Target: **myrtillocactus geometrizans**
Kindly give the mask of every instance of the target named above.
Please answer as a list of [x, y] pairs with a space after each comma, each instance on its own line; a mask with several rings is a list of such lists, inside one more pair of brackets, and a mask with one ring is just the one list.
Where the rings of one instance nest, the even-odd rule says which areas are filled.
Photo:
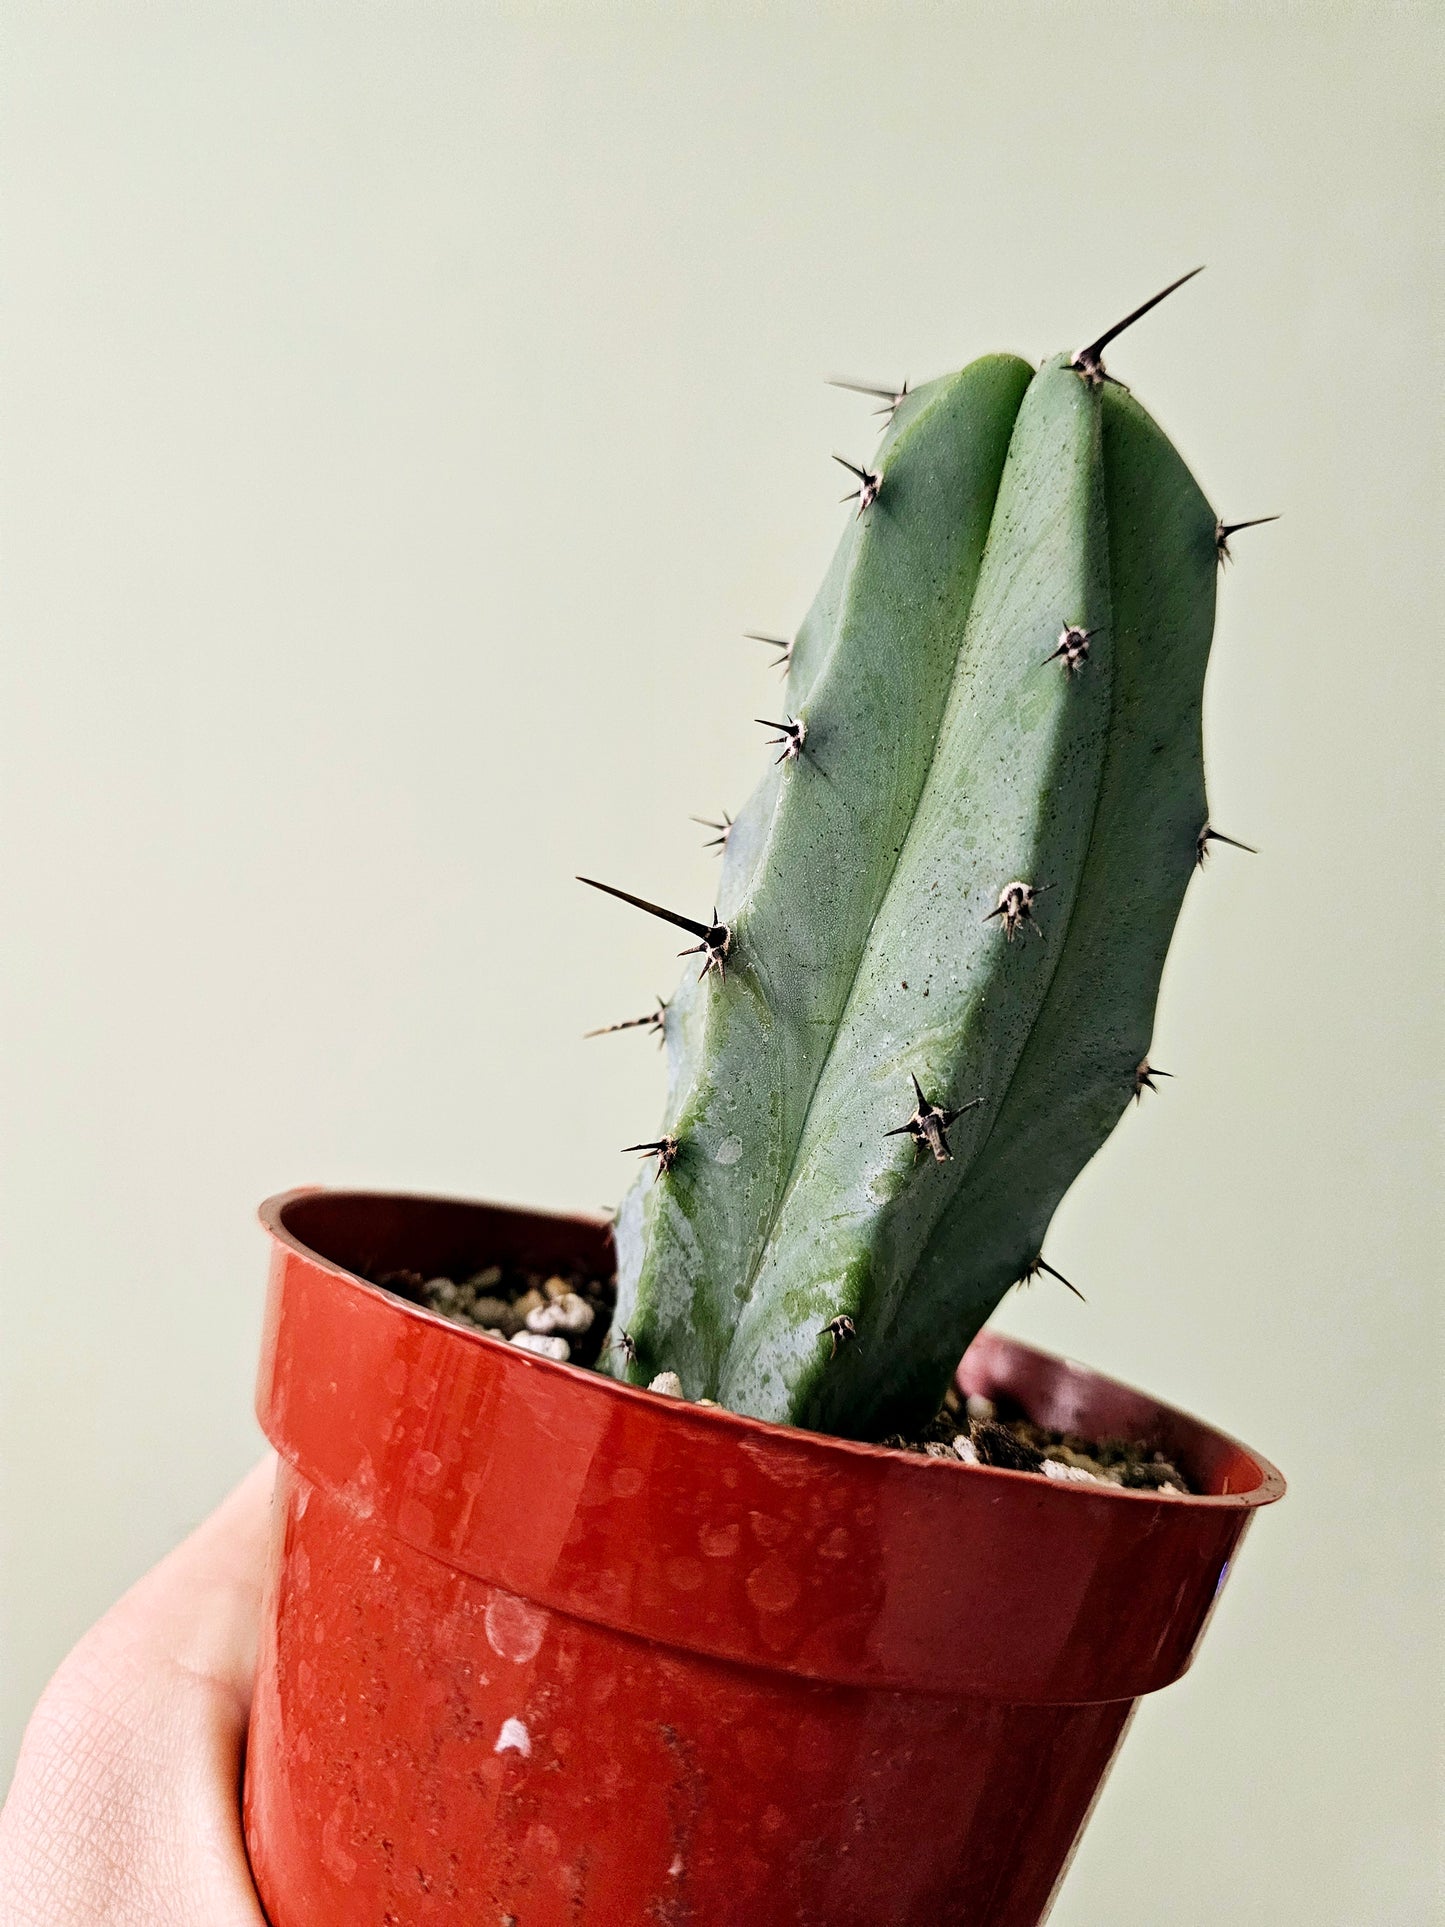
[[915, 390], [879, 390], [887, 420], [878, 454], [853, 470], [856, 507], [816, 600], [793, 641], [773, 638], [788, 690], [763, 782], [721, 833], [722, 873], [711, 918], [688, 919], [605, 884], [597, 886], [688, 931], [697, 941], [680, 990], [660, 1009], [671, 1078], [663, 1136], [637, 1148], [654, 1162], [618, 1212], [619, 1302], [606, 1366], [636, 1384], [675, 1371], [686, 1394], [758, 1416], [865, 1439], [917, 1428], [934, 1414], [966, 1345], [1010, 1286], [1043, 1270], [1043, 1236], [1063, 1192], [1152, 1076], [1147, 1057], [1162, 966], [1187, 883], [1212, 842], [1202, 767], [1201, 702], [1219, 572], [1229, 533], [1160, 428], [1103, 367], [1102, 349], [1153, 301], [1087, 348], [1034, 367], [1011, 355], [992, 355]]

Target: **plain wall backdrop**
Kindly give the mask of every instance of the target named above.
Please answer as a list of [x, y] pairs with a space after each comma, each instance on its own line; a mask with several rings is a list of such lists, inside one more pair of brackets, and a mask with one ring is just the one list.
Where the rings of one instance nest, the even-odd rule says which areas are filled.
[[1192, 887], [1165, 981], [1153, 1056], [1176, 1078], [1128, 1116], [1060, 1211], [1049, 1250], [1089, 1303], [1042, 1282], [1007, 1302], [1001, 1323], [1200, 1412], [1275, 1458], [1293, 1489], [1254, 1529], [1193, 1675], [1143, 1708], [1055, 1913], [1057, 1927], [1415, 1927], [1434, 1916], [1439, 1807], [1439, 1227], [1430, 1202], [1441, 647], [1439, 380], [1439, 15], [1392, 6], [441, 5], [4, 0], [0, 20], [4, 209], [3, 542], [3, 1647], [0, 1770], [47, 1673], [89, 1620], [213, 1503], [261, 1448], [249, 1405], [265, 1264], [256, 1201], [295, 1181], [406, 1187], [589, 1207], [616, 1200], [660, 1114], [662, 1062], [644, 1039], [580, 1034], [643, 1009], [675, 976], [672, 934], [582, 891], [577, 870], [706, 908], [713, 865], [695, 825], [752, 786], [777, 685], [746, 629], [792, 629], [809, 601], [846, 513], [831, 453], [871, 449], [869, 406], [821, 377], [925, 378], [992, 348], [1039, 356], [1085, 339], [1198, 260], [1210, 269], [1117, 345], [1110, 363], [1174, 435], [1222, 514], [1285, 518], [1240, 538], [1224, 580], [1207, 712], [1213, 820], [1263, 853], [1220, 852]]

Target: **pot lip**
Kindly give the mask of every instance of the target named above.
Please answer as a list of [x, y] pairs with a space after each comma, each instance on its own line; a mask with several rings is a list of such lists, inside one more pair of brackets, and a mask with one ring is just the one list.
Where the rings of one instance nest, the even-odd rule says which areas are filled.
[[[1261, 1475], [1257, 1485], [1232, 1493], [1172, 1493], [1111, 1485], [1037, 1479], [1039, 1475], [956, 1460], [941, 1460], [887, 1446], [792, 1427], [684, 1399], [664, 1397], [586, 1367], [555, 1361], [494, 1339], [387, 1290], [307, 1244], [284, 1221], [291, 1205], [318, 1196], [375, 1198], [402, 1205], [480, 1206], [482, 1201], [416, 1191], [386, 1191], [312, 1183], [272, 1194], [258, 1206], [257, 1217], [274, 1241], [354, 1289], [371, 1295], [401, 1316], [443, 1330], [464, 1345], [487, 1346], [513, 1369], [563, 1375], [594, 1396], [643, 1404], [653, 1416], [691, 1425], [718, 1428], [740, 1440], [746, 1436], [792, 1451], [809, 1450], [865, 1463], [883, 1462], [930, 1477], [942, 1471], [994, 1481], [1027, 1478], [1062, 1501], [1098, 1504], [1128, 1503], [1249, 1512], [1278, 1501], [1288, 1489], [1282, 1473], [1258, 1451], [1197, 1416], [1068, 1355], [1051, 1352], [985, 1328], [988, 1339], [1044, 1361], [1075, 1377], [1099, 1380], [1143, 1398], [1160, 1411], [1210, 1433], [1254, 1462]], [[610, 1232], [613, 1221], [602, 1214], [487, 1201], [485, 1207]]]

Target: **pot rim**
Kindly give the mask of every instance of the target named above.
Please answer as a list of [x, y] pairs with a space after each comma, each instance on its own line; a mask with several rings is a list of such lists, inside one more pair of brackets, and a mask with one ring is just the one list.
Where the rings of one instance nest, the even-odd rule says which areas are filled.
[[[642, 1406], [655, 1416], [662, 1407], [679, 1423], [717, 1428], [737, 1439], [749, 1436], [793, 1449], [803, 1447], [856, 1460], [910, 1467], [910, 1476], [934, 1477], [941, 1467], [957, 1475], [1014, 1485], [1022, 1477], [1037, 1485], [1039, 1475], [962, 1461], [937, 1459], [895, 1447], [849, 1439], [736, 1413], [721, 1405], [705, 1406], [684, 1398], [671, 1398], [625, 1383], [591, 1367], [559, 1362], [499, 1341], [376, 1284], [307, 1243], [286, 1224], [286, 1212], [298, 1202], [323, 1194], [335, 1198], [375, 1198], [402, 1205], [443, 1206], [474, 1202], [436, 1193], [308, 1184], [270, 1195], [258, 1208], [259, 1222], [276, 1241], [312, 1264], [411, 1318], [444, 1330], [468, 1346], [484, 1346], [509, 1361], [507, 1369], [565, 1375], [591, 1395]], [[1276, 1502], [1286, 1493], [1286, 1481], [1276, 1466], [1255, 1449], [1190, 1412], [1078, 1360], [987, 1329], [979, 1336], [1057, 1367], [1075, 1382], [1100, 1382], [1149, 1403], [1157, 1412], [1214, 1437], [1257, 1466], [1259, 1482], [1241, 1491], [1224, 1493], [1175, 1493], [1122, 1487], [1105, 1482], [1043, 1481], [1043, 1488], [1060, 1499], [1096, 1504], [1126, 1503], [1250, 1512]], [[605, 1234], [611, 1231], [613, 1221], [599, 1212], [565, 1211], [499, 1201], [489, 1206], [560, 1224], [581, 1222]]]

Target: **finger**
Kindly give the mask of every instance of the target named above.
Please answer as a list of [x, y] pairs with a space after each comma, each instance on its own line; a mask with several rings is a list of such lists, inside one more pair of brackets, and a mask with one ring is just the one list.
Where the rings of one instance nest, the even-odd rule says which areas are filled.
[[18, 1927], [264, 1927], [245, 1856], [239, 1813], [240, 1768], [253, 1671], [274, 1460], [254, 1470], [188, 1539], [132, 1588], [79, 1643], [45, 1691], [25, 1736], [9, 1798], [0, 1817], [0, 1920]]
[[206, 1680], [230, 1698], [243, 1723], [249, 1712], [276, 1458], [269, 1453], [194, 1532], [135, 1585], [87, 1637], [112, 1658], [132, 1658], [144, 1664], [177, 1667]]

